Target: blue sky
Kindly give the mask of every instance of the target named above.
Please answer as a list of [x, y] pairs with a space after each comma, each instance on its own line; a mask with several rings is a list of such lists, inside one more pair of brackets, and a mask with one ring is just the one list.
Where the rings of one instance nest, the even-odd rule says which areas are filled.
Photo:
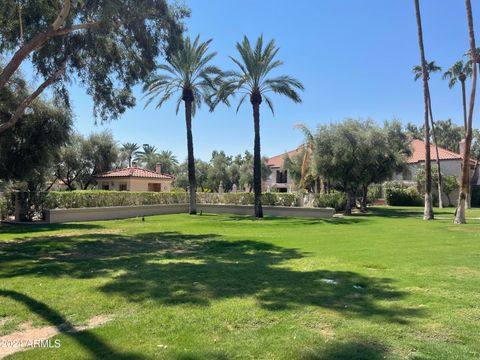
[[[302, 121], [311, 127], [349, 117], [370, 117], [379, 122], [394, 118], [407, 122], [421, 123], [423, 114], [422, 90], [421, 83], [412, 81], [411, 66], [420, 63], [413, 1], [399, 0], [299, 0], [294, 2], [285, 0], [187, 0], [186, 4], [192, 9], [192, 17], [186, 20], [189, 35], [194, 36], [200, 34], [203, 39], [214, 38], [210, 49], [219, 52], [213, 63], [225, 69], [234, 67], [227, 55], [235, 55], [235, 43], [245, 35], [253, 39], [263, 32], [265, 39], [274, 38], [280, 48], [278, 55], [286, 64], [278, 69], [277, 75], [288, 74], [301, 80], [305, 87], [302, 104], [295, 104], [283, 98], [274, 97], [276, 115], [272, 116], [267, 107], [262, 108], [261, 117], [262, 151], [263, 155], [274, 155], [298, 146], [302, 140], [302, 134], [292, 126]], [[81, 88], [72, 86], [72, 97], [76, 116], [75, 125], [78, 131], [85, 134], [110, 128], [118, 142], [150, 143], [161, 149], [171, 149], [181, 161], [186, 157], [185, 126], [183, 112], [176, 116], [174, 102], [168, 103], [159, 111], [153, 108], [143, 109], [144, 101], [139, 100], [136, 108], [127, 111], [121, 119], [99, 126], [94, 125], [91, 101]], [[466, 16], [463, 1], [439, 0], [421, 0], [427, 60], [434, 60], [445, 69], [458, 60], [468, 47]], [[220, 106], [213, 114], [203, 107], [194, 120], [194, 142], [196, 156], [208, 161], [213, 150], [220, 149], [231, 155], [253, 149], [253, 125], [251, 108], [246, 102], [238, 114], [231, 108]], [[450, 89], [438, 73], [431, 78], [431, 88], [434, 116], [440, 119], [452, 118], [457, 123], [462, 122], [460, 88]], [[480, 8], [474, 8], [474, 20], [480, 19]]]

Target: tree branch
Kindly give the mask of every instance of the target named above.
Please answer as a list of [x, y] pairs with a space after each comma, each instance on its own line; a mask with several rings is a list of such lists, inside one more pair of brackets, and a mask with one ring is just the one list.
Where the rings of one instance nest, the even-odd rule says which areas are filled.
[[49, 78], [42, 83], [39, 87], [18, 106], [15, 112], [10, 119], [10, 120], [4, 123], [0, 124], [0, 136], [6, 131], [11, 128], [15, 126], [19, 119], [23, 114], [26, 108], [49, 86], [53, 83], [64, 73], [67, 65], [63, 63], [60, 69]]

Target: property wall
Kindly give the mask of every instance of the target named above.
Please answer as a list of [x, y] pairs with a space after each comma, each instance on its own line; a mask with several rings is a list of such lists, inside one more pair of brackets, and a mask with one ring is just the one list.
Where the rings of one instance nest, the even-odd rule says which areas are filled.
[[[97, 208], [54, 209], [50, 210], [46, 210], [45, 218], [46, 222], [53, 223], [105, 220], [129, 218], [154, 215], [184, 213], [188, 213], [188, 204], [167, 204], [165, 205], [125, 206]], [[263, 206], [264, 215], [271, 216], [299, 217], [318, 218], [331, 218], [334, 214], [334, 210], [329, 208], [311, 208]], [[199, 212], [212, 213], [225, 213], [241, 215], [253, 215], [254, 211], [254, 207], [250, 205], [228, 205], [198, 204], [197, 208]]]

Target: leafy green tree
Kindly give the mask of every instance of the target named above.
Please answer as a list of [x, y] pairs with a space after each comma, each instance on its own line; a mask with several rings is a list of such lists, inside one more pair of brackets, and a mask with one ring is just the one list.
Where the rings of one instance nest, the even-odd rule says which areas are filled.
[[459, 189], [459, 185], [457, 177], [452, 175], [450, 176], [445, 176], [444, 179], [444, 192], [448, 199], [449, 203], [449, 205], [453, 204], [453, 203], [450, 197], [451, 193]]
[[182, 101], [185, 107], [185, 117], [187, 133], [188, 168], [190, 203], [189, 214], [196, 214], [196, 189], [195, 166], [192, 127], [192, 119], [203, 101], [211, 106], [211, 98], [215, 89], [214, 85], [220, 81], [222, 73], [217, 67], [210, 65], [211, 60], [216, 56], [216, 52], [208, 53], [211, 39], [201, 43], [198, 35], [193, 42], [188, 37], [184, 39], [183, 47], [172, 55], [167, 61], [169, 63], [156, 66], [163, 73], [155, 76], [144, 85], [145, 96], [148, 97], [146, 106], [159, 97], [155, 108], [160, 107], [176, 93], [181, 93], [177, 101], [176, 111], [177, 115]]
[[17, 124], [26, 110], [47, 88], [52, 87], [56, 97], [68, 106], [69, 102], [67, 84], [75, 78], [84, 86], [94, 102], [94, 112], [102, 120], [115, 119], [128, 108], [135, 105], [132, 89], [134, 85], [147, 79], [155, 67], [155, 59], [160, 55], [169, 55], [178, 49], [183, 28], [180, 20], [189, 14], [189, 10], [179, 7], [169, 6], [166, 0], [139, 0], [135, 1], [123, 0], [113, 1], [109, 0], [87, 1], [61, 0], [49, 1], [0, 0], [0, 57], [5, 58], [10, 57], [0, 72], [0, 92], [4, 90], [7, 83], [12, 80], [20, 66], [29, 60], [35, 72], [41, 76], [42, 81], [38, 87], [23, 98], [22, 102], [7, 116], [0, 118], [0, 136]]
[[459, 152], [459, 145], [464, 135], [464, 128], [453, 123], [451, 119], [446, 120], [437, 120], [436, 123], [435, 130], [437, 142], [439, 146], [447, 149], [454, 152]]
[[138, 144], [129, 142], [125, 142], [127, 143], [122, 144], [120, 151], [121, 156], [127, 159], [128, 165], [128, 167], [132, 167], [132, 162], [134, 158], [138, 155], [138, 151], [140, 148]]
[[[0, 137], [0, 180], [8, 181], [21, 182], [25, 185], [22, 189], [31, 191], [44, 190], [52, 177], [52, 171], [57, 153], [68, 140], [72, 130], [72, 115], [69, 110], [42, 97], [38, 97], [30, 106], [30, 111], [22, 114], [20, 123], [13, 129]], [[22, 76], [18, 75], [0, 91], [0, 118], [12, 113], [23, 100], [30, 90]]]
[[[195, 159], [195, 174], [197, 186], [199, 187], [202, 192], [211, 191], [213, 190], [208, 187], [208, 172], [211, 164], [200, 159]], [[187, 190], [189, 189], [188, 164], [188, 161], [185, 161], [178, 166], [175, 175], [175, 186]]]
[[232, 157], [226, 155], [224, 151], [218, 151], [214, 150], [212, 154], [210, 162], [210, 166], [208, 172], [208, 186], [214, 191], [218, 191], [221, 182], [225, 190], [230, 190], [233, 184], [228, 171], [232, 163]]
[[237, 113], [239, 108], [248, 97], [252, 106], [253, 111], [254, 129], [254, 152], [253, 183], [255, 202], [255, 217], [262, 218], [263, 214], [261, 199], [262, 184], [261, 173], [262, 162], [261, 157], [260, 130], [260, 106], [264, 99], [273, 114], [274, 113], [273, 102], [271, 98], [267, 96], [267, 92], [273, 92], [277, 94], [285, 96], [296, 103], [300, 103], [301, 99], [297, 91], [303, 89], [303, 85], [297, 80], [289, 76], [270, 77], [271, 72], [283, 64], [281, 60], [275, 60], [278, 50], [273, 39], [264, 46], [263, 39], [263, 35], [259, 37], [254, 48], [252, 48], [249, 39], [245, 36], [242, 43], [237, 43], [236, 47], [241, 59], [230, 57], [233, 62], [238, 66], [239, 71], [232, 71], [228, 73], [228, 77], [223, 83], [219, 89], [218, 94], [218, 100], [224, 102], [229, 106], [228, 98], [237, 93], [242, 94], [237, 109]]
[[86, 138], [78, 134], [72, 137], [70, 142], [63, 148], [59, 155], [55, 169], [55, 174], [56, 178], [65, 184], [70, 190], [81, 189], [85, 190], [95, 184], [94, 179], [95, 175], [112, 170], [113, 166], [117, 161], [119, 152], [115, 140], [110, 132], [106, 131], [99, 133], [93, 133]]

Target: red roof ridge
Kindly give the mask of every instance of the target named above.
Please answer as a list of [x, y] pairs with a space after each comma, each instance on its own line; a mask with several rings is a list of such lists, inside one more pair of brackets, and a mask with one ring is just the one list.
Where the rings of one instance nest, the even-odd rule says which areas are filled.
[[116, 169], [95, 175], [96, 178], [115, 177], [135, 177], [152, 178], [171, 179], [175, 178], [171, 175], [167, 174], [160, 174], [152, 170], [147, 169], [139, 167], [125, 167], [127, 168]]

